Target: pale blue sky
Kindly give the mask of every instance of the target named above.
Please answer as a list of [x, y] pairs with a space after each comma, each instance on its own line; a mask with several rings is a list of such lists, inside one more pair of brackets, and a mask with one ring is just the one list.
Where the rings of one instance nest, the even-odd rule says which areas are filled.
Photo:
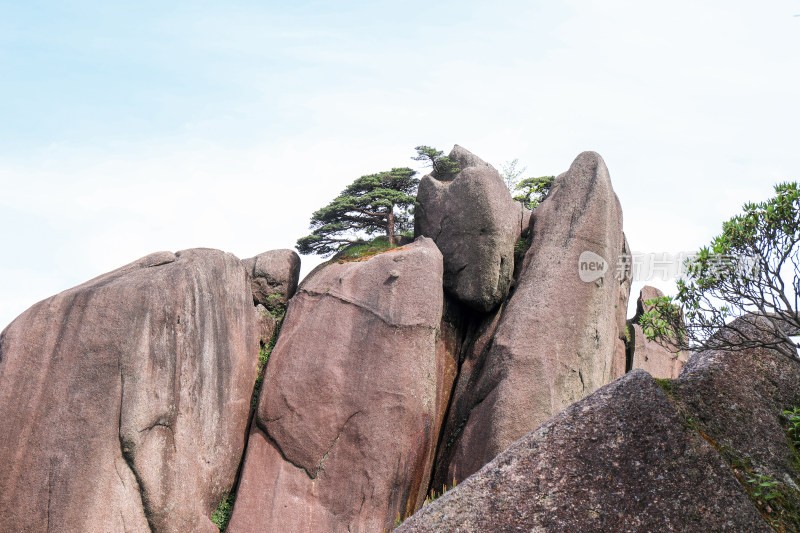
[[[625, 229], [635, 251], [689, 251], [706, 242], [745, 201], [767, 198], [775, 181], [800, 179], [800, 17], [800, 1], [751, 2], [519, 1], [497, 2], [201, 2], [12, 2], [0, 0], [0, 299], [0, 329], [36, 301], [154, 251], [203, 246], [220, 248], [244, 258], [269, 249], [289, 247], [306, 232], [309, 216], [359, 175], [410, 164], [414, 145], [427, 143], [448, 150], [456, 142], [497, 166], [516, 157], [535, 175], [560, 173], [583, 150], [597, 150], [606, 160], [625, 215]], [[304, 258], [304, 272], [316, 261]]]

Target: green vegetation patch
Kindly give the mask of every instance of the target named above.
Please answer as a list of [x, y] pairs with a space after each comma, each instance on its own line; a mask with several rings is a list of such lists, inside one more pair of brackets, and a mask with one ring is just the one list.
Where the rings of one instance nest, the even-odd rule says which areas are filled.
[[257, 406], [258, 399], [268, 361], [277, 341], [281, 329], [283, 316], [281, 315], [269, 343], [261, 347], [259, 355], [257, 375], [251, 400], [251, 406], [254, 410]]
[[379, 236], [369, 241], [356, 243], [347, 247], [335, 257], [335, 260], [340, 263], [364, 261], [378, 254], [389, 251], [398, 249], [399, 247], [389, 241], [387, 237], [383, 236]]
[[235, 493], [231, 492], [227, 492], [223, 497], [214, 513], [212, 514], [211, 521], [218, 527], [220, 532], [224, 532], [231, 517], [232, 512], [235, 500]]

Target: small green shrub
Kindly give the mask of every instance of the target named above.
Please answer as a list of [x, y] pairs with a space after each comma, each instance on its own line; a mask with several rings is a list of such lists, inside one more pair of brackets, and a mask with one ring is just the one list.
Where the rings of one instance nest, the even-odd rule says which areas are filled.
[[211, 519], [214, 524], [218, 527], [220, 532], [225, 531], [231, 516], [232, 511], [235, 500], [235, 494], [231, 492], [227, 492], [223, 497], [216, 510], [212, 515]]
[[270, 314], [277, 320], [281, 320], [285, 314], [286, 310], [286, 305], [283, 300], [284, 296], [278, 293], [272, 293], [266, 299], [265, 306]]
[[659, 378], [654, 378], [658, 385], [669, 395], [672, 391], [673, 381], [669, 379]]
[[756, 474], [746, 480], [751, 485], [753, 496], [766, 502], [767, 502], [781, 495], [777, 489], [779, 482], [766, 475]]
[[532, 242], [532, 233], [529, 229], [516, 241], [514, 248], [514, 254], [515, 266], [521, 264], [524, 259], [525, 255], [530, 247]]

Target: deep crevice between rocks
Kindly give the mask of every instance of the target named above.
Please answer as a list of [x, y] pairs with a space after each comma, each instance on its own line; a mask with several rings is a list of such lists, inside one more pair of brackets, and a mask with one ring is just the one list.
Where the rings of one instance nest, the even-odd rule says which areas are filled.
[[[476, 343], [491, 325], [491, 319], [497, 314], [502, 314], [505, 305], [511, 297], [511, 292], [502, 303], [494, 309], [486, 313], [476, 310], [446, 293], [442, 321], [447, 323], [457, 333], [458, 345], [456, 352], [458, 366], [456, 372], [434, 451], [434, 462], [432, 466], [430, 478], [427, 484], [427, 493], [441, 485], [449, 485], [451, 480], [444, 479], [446, 477], [447, 466], [451, 460], [454, 447], [462, 433], [464, 427], [469, 418], [469, 412], [484, 399], [480, 398], [477, 404], [472, 396], [466, 399], [469, 404], [469, 410], [457, 424], [452, 418], [457, 416], [456, 409], [463, 409], [464, 398], [458, 406], [456, 394], [462, 376], [463, 365]], [[479, 376], [486, 354], [492, 346], [492, 339], [488, 339], [478, 358], [479, 363], [471, 369], [473, 376]]]
[[[244, 443], [240, 458], [231, 488], [225, 492], [214, 514], [220, 513], [225, 505], [229, 506], [227, 516], [212, 520], [222, 533], [226, 529], [234, 509], [249, 444], [249, 439], [254, 421], [264, 376], [271, 352], [277, 342], [282, 327], [282, 319], [276, 321], [276, 326], [268, 343], [260, 342], [259, 355], [259, 369], [253, 389], [247, 423], [244, 434]], [[268, 350], [265, 363], [260, 361], [264, 350]]]

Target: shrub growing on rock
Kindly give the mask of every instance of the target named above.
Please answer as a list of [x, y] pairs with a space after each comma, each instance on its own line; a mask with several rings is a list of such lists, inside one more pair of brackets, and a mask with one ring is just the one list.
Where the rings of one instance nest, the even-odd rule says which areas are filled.
[[[664, 342], [673, 330], [680, 333], [675, 347], [679, 350], [695, 350], [718, 349], [739, 350], [761, 347], [773, 348], [796, 361], [798, 341], [792, 337], [800, 334], [800, 316], [798, 312], [800, 285], [800, 191], [796, 182], [776, 185], [774, 197], [760, 203], [746, 203], [742, 212], [723, 224], [722, 233], [685, 263], [687, 274], [677, 282], [678, 292], [675, 297], [664, 297], [647, 301], [653, 308], [642, 316], [641, 323], [648, 338]], [[741, 325], [746, 323], [763, 335], [751, 335]], [[686, 322], [681, 317], [681, 306], [685, 312]]]

